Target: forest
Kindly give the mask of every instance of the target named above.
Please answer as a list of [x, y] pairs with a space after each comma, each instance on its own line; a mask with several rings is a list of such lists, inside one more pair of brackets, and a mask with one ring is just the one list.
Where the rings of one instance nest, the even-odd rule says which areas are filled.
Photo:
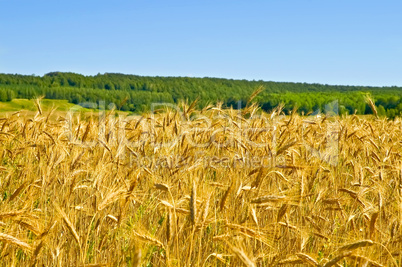
[[270, 111], [282, 102], [285, 112], [298, 108], [299, 113], [304, 114], [324, 109], [325, 105], [334, 101], [339, 101], [339, 114], [371, 114], [372, 111], [364, 99], [368, 94], [374, 100], [377, 107], [378, 115], [392, 119], [401, 114], [402, 110], [402, 87], [386, 87], [354, 86], [282, 82], [255, 80], [251, 81], [206, 77], [202, 78], [182, 77], [157, 77], [108, 73], [86, 76], [74, 73], [58, 72], [51, 72], [42, 76], [11, 74], [0, 74], [0, 101], [5, 102], [17, 98], [33, 99], [42, 96], [48, 99], [65, 99], [72, 103], [82, 105], [89, 103], [104, 103], [109, 106], [112, 102], [120, 110], [141, 113], [149, 110], [152, 103], [177, 103], [181, 101], [192, 101], [199, 99], [198, 103], [199, 107], [220, 102], [226, 107], [241, 108], [245, 106], [250, 95], [258, 88], [264, 89], [255, 99], [264, 111]]

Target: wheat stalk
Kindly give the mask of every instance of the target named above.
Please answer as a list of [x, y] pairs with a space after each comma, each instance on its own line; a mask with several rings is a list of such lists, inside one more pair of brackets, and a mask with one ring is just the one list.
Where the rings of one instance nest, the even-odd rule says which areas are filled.
[[32, 251], [32, 249], [31, 245], [27, 244], [27, 243], [22, 241], [15, 237], [7, 234], [1, 233], [0, 234], [0, 241], [14, 245], [26, 250], [31, 251]]

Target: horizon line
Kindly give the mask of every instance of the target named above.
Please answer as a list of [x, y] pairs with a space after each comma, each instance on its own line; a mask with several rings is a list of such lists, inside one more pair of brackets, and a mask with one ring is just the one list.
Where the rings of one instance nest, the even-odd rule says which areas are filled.
[[104, 73], [99, 72], [96, 74], [85, 74], [77, 72], [69, 71], [52, 71], [42, 74], [42, 75], [34, 73], [33, 74], [11, 73], [0, 72], [0, 75], [12, 75], [31, 76], [43, 78], [45, 76], [52, 73], [66, 73], [80, 75], [86, 77], [95, 77], [99, 75], [117, 74], [122, 75], [130, 76], [147, 77], [170, 78], [183, 78], [206, 79], [214, 79], [233, 80], [238, 81], [259, 82], [270, 83], [268, 82], [279, 83], [304, 84], [331, 86], [355, 87], [390, 88], [396, 87], [397, 88], [402, 88], [402, 86], [394, 85], [373, 85], [351, 84], [333, 84], [316, 82], [288, 81], [279, 81], [259, 79], [235, 78], [222, 77], [212, 76], [189, 76], [183, 75], [185, 76], [177, 75], [149, 75], [128, 73], [118, 72], [102, 72]]

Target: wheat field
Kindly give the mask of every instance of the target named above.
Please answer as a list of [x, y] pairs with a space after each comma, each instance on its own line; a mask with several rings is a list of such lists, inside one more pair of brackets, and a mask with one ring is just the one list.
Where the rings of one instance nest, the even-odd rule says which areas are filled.
[[43, 111], [37, 101], [38, 113], [32, 118], [19, 113], [0, 117], [0, 266], [313, 266], [402, 266], [402, 123], [400, 119], [390, 120], [372, 117], [346, 116], [301, 116], [294, 112], [285, 116], [281, 106], [269, 114], [261, 112], [255, 104], [241, 110], [223, 109], [220, 104], [196, 110], [195, 104], [182, 104], [176, 109], [167, 107], [155, 112], [136, 117], [118, 116], [111, 111], [98, 115], [76, 113], [59, 115], [52, 111]]

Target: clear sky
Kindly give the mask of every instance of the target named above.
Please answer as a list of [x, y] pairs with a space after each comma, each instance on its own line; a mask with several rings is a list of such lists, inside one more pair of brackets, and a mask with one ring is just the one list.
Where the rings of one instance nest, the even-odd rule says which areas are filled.
[[0, 0], [0, 72], [42, 75], [51, 71], [66, 71], [91, 75], [107, 72], [157, 76], [177, 76], [214, 77], [279, 81], [325, 83], [323, 84], [402, 86], [402, 1], [340, 0], [251, 0], [247, 1], [227, 0], [167, 0], [163, 1], [147, 0], [134, 1], [76, 0], [63, 1], [27, 0]]

